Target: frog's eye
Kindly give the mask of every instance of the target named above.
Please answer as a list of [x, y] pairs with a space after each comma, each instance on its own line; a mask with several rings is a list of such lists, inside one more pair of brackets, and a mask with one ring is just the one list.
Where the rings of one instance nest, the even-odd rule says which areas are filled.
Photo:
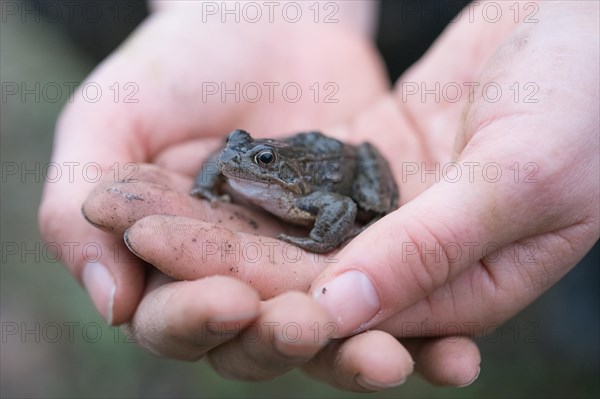
[[255, 160], [258, 164], [263, 166], [267, 166], [271, 164], [275, 161], [275, 155], [272, 150], [268, 149], [269, 150], [264, 150], [260, 152], [255, 156]]

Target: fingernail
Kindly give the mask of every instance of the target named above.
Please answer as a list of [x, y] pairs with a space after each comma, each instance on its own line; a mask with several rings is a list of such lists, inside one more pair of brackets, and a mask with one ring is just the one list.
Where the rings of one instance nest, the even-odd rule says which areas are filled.
[[126, 246], [132, 253], [138, 257], [143, 260], [145, 260], [139, 253], [136, 249], [136, 244], [131, 241], [130, 236], [130, 230], [132, 229], [128, 229], [124, 232], [123, 239]]
[[112, 324], [114, 298], [116, 290], [116, 284], [113, 276], [104, 265], [99, 262], [94, 262], [85, 264], [82, 275], [83, 283], [91, 298], [94, 304], [100, 313], [109, 324]]
[[480, 374], [481, 370], [481, 368], [479, 365], [477, 371], [475, 375], [470, 381], [465, 384], [459, 386], [456, 388], [463, 388], [468, 386], [475, 382], [478, 378]]
[[336, 321], [338, 330], [334, 337], [338, 338], [346, 335], [371, 319], [380, 309], [380, 301], [377, 293], [369, 278], [364, 273], [357, 270], [353, 270], [344, 273], [322, 286], [313, 292], [313, 298], [325, 308]]
[[374, 381], [366, 377], [359, 373], [355, 378], [355, 382], [359, 385], [366, 389], [373, 391], [377, 391], [381, 390], [395, 387], [401, 385], [406, 382], [406, 378], [396, 382], [386, 383]]

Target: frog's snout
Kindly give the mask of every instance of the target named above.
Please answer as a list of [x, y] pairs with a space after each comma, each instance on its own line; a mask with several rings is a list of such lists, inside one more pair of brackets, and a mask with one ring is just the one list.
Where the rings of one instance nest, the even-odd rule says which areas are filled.
[[241, 157], [239, 153], [234, 151], [224, 150], [220, 155], [218, 160], [220, 164], [224, 165], [227, 164], [237, 164], [241, 163]]
[[235, 151], [225, 150], [219, 155], [218, 161], [218, 165], [221, 173], [228, 177], [232, 177], [239, 176], [242, 172], [241, 168], [242, 158], [240, 154]]

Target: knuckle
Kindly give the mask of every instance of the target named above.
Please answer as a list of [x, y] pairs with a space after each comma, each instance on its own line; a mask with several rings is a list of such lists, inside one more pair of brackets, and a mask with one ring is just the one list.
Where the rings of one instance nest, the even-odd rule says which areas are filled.
[[409, 238], [410, 244], [417, 250], [413, 262], [409, 262], [408, 270], [415, 283], [424, 294], [428, 294], [444, 284], [449, 280], [451, 267], [448, 255], [445, 248], [445, 241], [441, 241], [426, 224], [422, 223], [413, 231], [406, 231], [406, 234]]

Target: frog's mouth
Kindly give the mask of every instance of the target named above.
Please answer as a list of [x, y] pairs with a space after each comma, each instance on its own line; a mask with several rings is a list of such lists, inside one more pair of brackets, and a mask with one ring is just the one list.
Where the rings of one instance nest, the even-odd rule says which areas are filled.
[[230, 168], [222, 167], [221, 173], [230, 181], [234, 180], [238, 181], [242, 184], [250, 184], [270, 186], [277, 185], [284, 186], [287, 184], [282, 180], [272, 176], [262, 176], [259, 180], [255, 176], [238, 168]]
[[257, 193], [257, 191], [268, 191], [271, 196], [280, 194], [285, 191], [285, 192], [297, 194], [301, 194], [301, 191], [298, 186], [286, 182], [280, 179], [270, 177], [270, 180], [266, 181], [261, 181], [248, 177], [237, 174], [233, 174], [223, 173], [227, 178], [229, 184], [234, 190], [243, 194], [252, 192]]
[[262, 205], [275, 199], [280, 196], [284, 191], [280, 185], [273, 183], [255, 181], [236, 177], [232, 178], [230, 177], [228, 181], [229, 186], [238, 194], [250, 201]]
[[228, 183], [235, 189], [239, 188], [239, 191], [246, 191], [245, 189], [250, 186], [259, 188], [260, 189], [265, 189], [274, 188], [275, 186], [279, 187], [279, 185], [274, 182], [273, 183], [269, 182], [263, 182], [250, 179], [242, 178], [238, 176], [232, 177], [228, 175]]

